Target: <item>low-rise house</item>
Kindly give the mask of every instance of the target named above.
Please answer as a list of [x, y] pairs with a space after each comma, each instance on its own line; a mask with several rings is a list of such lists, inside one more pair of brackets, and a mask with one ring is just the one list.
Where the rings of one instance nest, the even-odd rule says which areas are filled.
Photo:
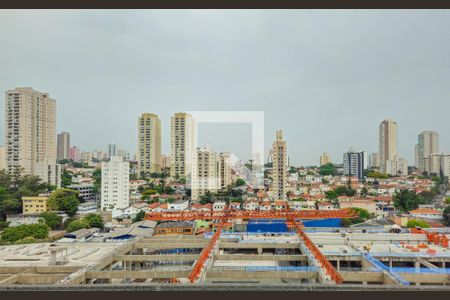
[[78, 208], [77, 213], [80, 214], [84, 214], [93, 213], [97, 212], [97, 203], [94, 201], [88, 201], [78, 205]]
[[273, 206], [275, 210], [286, 210], [288, 203], [287, 201], [283, 200], [275, 200]]
[[244, 210], [257, 210], [258, 206], [258, 202], [257, 201], [247, 200], [249, 201], [245, 201], [243, 207], [244, 205]]
[[199, 203], [195, 203], [191, 205], [190, 210], [193, 211], [211, 211], [212, 209], [212, 204], [208, 203], [203, 205]]
[[149, 206], [147, 203], [143, 202], [138, 202], [140, 203], [135, 203], [129, 207], [123, 210], [125, 214], [132, 215], [134, 215], [140, 212], [140, 211], [149, 212], [150, 212]]
[[213, 211], [222, 211], [224, 210], [226, 206], [226, 202], [220, 201], [216, 201], [215, 203], [214, 201], [213, 207]]
[[155, 212], [155, 209], [159, 207], [160, 203], [156, 202], [154, 203], [152, 203], [147, 206], [148, 211], [151, 212]]
[[317, 205], [318, 209], [321, 210], [333, 210], [335, 209], [332, 203], [326, 202], [318, 202]]
[[367, 210], [370, 213], [376, 214], [381, 212], [374, 201], [365, 199], [352, 199], [354, 200], [339, 202], [339, 205], [341, 209], [350, 208], [359, 208]]
[[[10, 214], [6, 216], [6, 221], [9, 222], [9, 227], [13, 227], [21, 225], [38, 224], [41, 219], [43, 223], [43, 220], [41, 216], [40, 218], [40, 213], [38, 214]], [[62, 222], [64, 222], [68, 219], [68, 215], [66, 213], [57, 211], [52, 211], [62, 218]]]
[[271, 210], [272, 209], [272, 205], [271, 202], [267, 201], [261, 201], [263, 202], [259, 202], [258, 209], [258, 210], [267, 211]]
[[230, 209], [240, 210], [241, 206], [242, 205], [238, 202], [231, 202], [230, 205]]
[[154, 234], [155, 236], [160, 235], [190, 235], [194, 234], [195, 224], [194, 222], [181, 221], [179, 222], [164, 222], [157, 225], [154, 230]]
[[289, 201], [288, 203], [291, 210], [296, 210], [294, 211], [302, 210], [302, 206], [304, 205], [301, 205], [307, 201]]
[[177, 200], [171, 203], [168, 203], [168, 209], [171, 210], [179, 211], [183, 211], [187, 209], [189, 205], [189, 200]]
[[339, 202], [350, 201], [354, 198], [349, 196], [344, 195], [342, 196], [340, 196], [337, 198]]
[[412, 210], [408, 213], [413, 217], [415, 218], [419, 218], [432, 219], [439, 220], [443, 219], [443, 212], [435, 209], [424, 209], [420, 208], [418, 209]]
[[13, 227], [21, 225], [38, 224], [40, 219], [43, 219], [38, 215], [40, 214], [11, 214], [6, 216], [6, 221], [9, 222], [9, 227]]

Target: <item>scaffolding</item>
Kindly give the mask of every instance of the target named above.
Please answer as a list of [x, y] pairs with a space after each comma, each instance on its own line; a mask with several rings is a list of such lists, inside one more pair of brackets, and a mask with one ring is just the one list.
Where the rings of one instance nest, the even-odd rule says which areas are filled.
[[304, 210], [298, 211], [276, 210], [260, 211], [262, 210], [230, 210], [226, 209], [221, 211], [193, 211], [171, 212], [153, 212], [147, 213], [145, 218], [148, 220], [159, 221], [181, 221], [204, 220], [244, 219], [314, 219], [337, 218], [351, 218], [356, 217], [355, 212], [350, 209], [328, 210]]
[[342, 277], [328, 260], [302, 229], [302, 226], [293, 218], [288, 219], [288, 227], [292, 227], [296, 230], [299, 237], [303, 240], [306, 247], [312, 254], [319, 263], [321, 267], [325, 272], [326, 274], [330, 276], [331, 280], [337, 284], [343, 284], [343, 279]]

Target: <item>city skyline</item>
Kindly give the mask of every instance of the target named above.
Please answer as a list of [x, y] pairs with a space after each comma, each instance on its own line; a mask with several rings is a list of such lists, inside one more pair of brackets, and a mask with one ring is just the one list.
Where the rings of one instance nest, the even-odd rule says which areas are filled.
[[[435, 11], [403, 13], [399, 11], [381, 12], [334, 12], [324, 11], [245, 14], [239, 11], [232, 12], [202, 11], [146, 12], [117, 14], [91, 11], [80, 16], [75, 12], [52, 13], [44, 11], [37, 13], [11, 11], [1, 12], [0, 25], [0, 37], [8, 41], [0, 51], [0, 90], [5, 91], [26, 85], [48, 93], [57, 101], [57, 132], [68, 131], [71, 136], [71, 144], [84, 150], [105, 149], [111, 141], [133, 154], [137, 151], [137, 118], [143, 113], [156, 113], [161, 119], [162, 154], [170, 155], [170, 117], [176, 112], [199, 110], [245, 110], [265, 112], [265, 148], [267, 157], [275, 131], [281, 129], [289, 144], [288, 155], [292, 165], [318, 165], [320, 153], [327, 152], [334, 162], [339, 162], [349, 146], [372, 153], [378, 150], [378, 123], [385, 119], [394, 119], [398, 125], [398, 154], [413, 165], [417, 135], [424, 131], [437, 131], [440, 135], [440, 152], [450, 152], [450, 140], [446, 118], [450, 109], [447, 86], [450, 76], [447, 54], [450, 49], [450, 43], [441, 37], [448, 35], [450, 24], [448, 13]], [[230, 134], [231, 125], [222, 126], [222, 135], [213, 135], [217, 129], [199, 128], [199, 145], [209, 141], [215, 150], [233, 152], [244, 160], [248, 158], [250, 127], [233, 124]], [[38, 43], [42, 46], [35, 50], [24, 46], [44, 39], [60, 41], [51, 45]], [[25, 45], [21, 36], [29, 37]], [[5, 144], [3, 132], [0, 143]]]

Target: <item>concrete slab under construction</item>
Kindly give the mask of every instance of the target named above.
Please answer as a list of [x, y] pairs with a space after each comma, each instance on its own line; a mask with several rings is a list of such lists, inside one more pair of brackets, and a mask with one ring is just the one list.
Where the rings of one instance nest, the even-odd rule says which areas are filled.
[[261, 234], [221, 234], [206, 261], [195, 284], [189, 283], [187, 279], [191, 273], [203, 250], [209, 243], [211, 235], [199, 236], [165, 236], [143, 237], [127, 242], [83, 242], [2, 246], [0, 250], [0, 287], [11, 288], [15, 286], [42, 285], [58, 287], [71, 286], [87, 287], [108, 285], [113, 286], [129, 285], [135, 287], [146, 285], [150, 288], [155, 285], [179, 287], [184, 286], [224, 286], [232, 284], [252, 284], [257, 289], [264, 285], [332, 286], [343, 289], [347, 286], [355, 286], [400, 287], [406, 283], [412, 288], [420, 289], [428, 285], [438, 288], [450, 288], [450, 250], [441, 246], [428, 243], [426, 236], [419, 234], [407, 234], [331, 232], [309, 232], [307, 235], [343, 279], [343, 283], [338, 285], [329, 282], [322, 271], [322, 266], [317, 263], [298, 235], [289, 233], [273, 235]]

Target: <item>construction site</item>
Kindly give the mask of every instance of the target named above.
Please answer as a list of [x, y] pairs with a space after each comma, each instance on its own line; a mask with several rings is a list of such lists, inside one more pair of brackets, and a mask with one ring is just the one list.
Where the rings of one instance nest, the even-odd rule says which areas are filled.
[[[154, 213], [146, 214], [147, 224], [166, 224], [181, 222], [188, 229], [187, 222], [206, 219], [212, 222], [212, 230], [195, 235], [190, 233], [155, 234], [127, 235], [128, 239], [118, 239], [110, 242], [97, 238], [81, 242], [64, 243], [60, 242], [22, 245], [0, 246], [0, 289], [34, 288], [58, 289], [77, 288], [145, 288], [163, 290], [206, 288], [219, 290], [232, 288], [253, 289], [320, 289], [450, 289], [450, 254], [446, 229], [416, 229], [393, 233], [388, 230], [364, 228], [308, 228], [302, 224], [308, 220], [352, 217], [350, 209], [330, 211], [241, 211]], [[262, 224], [282, 224], [288, 229], [278, 232], [264, 231], [256, 232], [232, 230], [237, 224], [250, 226], [252, 222]], [[167, 225], [162, 228], [173, 228]]]

